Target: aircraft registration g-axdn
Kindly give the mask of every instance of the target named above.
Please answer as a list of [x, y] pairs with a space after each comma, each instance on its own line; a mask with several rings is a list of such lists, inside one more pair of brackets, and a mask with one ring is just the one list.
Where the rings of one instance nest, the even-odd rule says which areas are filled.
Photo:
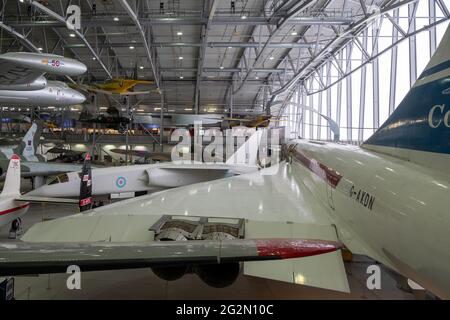
[[87, 69], [84, 64], [76, 60], [57, 55], [40, 53], [16, 52], [11, 52], [0, 55], [0, 103], [12, 105], [41, 106], [65, 106], [79, 104], [84, 102], [86, 98], [82, 93], [68, 87], [64, 82], [58, 81], [48, 81], [44, 76], [45, 73], [64, 76], [76, 76], [85, 73]]
[[[449, 105], [449, 96], [442, 93], [450, 86], [450, 26], [431, 60], [408, 94], [389, 118], [361, 147], [301, 139], [292, 140], [283, 148], [286, 159], [275, 166], [239, 176], [177, 188], [96, 208], [81, 214], [39, 223], [32, 227], [15, 246], [0, 245], [0, 274], [8, 275], [41, 272], [65, 272], [68, 265], [77, 264], [82, 270], [149, 267], [160, 277], [167, 280], [176, 280], [188, 272], [196, 272], [204, 282], [214, 286], [228, 285], [236, 279], [242, 265], [244, 274], [328, 289], [349, 292], [349, 287], [341, 253], [317, 240], [343, 244], [352, 253], [368, 256], [442, 298], [450, 298], [450, 173], [450, 128], [445, 126], [445, 112], [433, 112], [433, 127], [427, 120], [430, 109], [436, 105]], [[294, 259], [267, 261], [250, 261], [260, 255], [276, 259], [289, 257]], [[300, 258], [291, 251], [303, 249], [316, 254]]]

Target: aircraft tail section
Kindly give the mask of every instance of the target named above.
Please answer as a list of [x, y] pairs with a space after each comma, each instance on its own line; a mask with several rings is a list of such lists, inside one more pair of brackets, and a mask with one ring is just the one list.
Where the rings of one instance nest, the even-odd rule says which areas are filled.
[[15, 196], [20, 195], [20, 184], [21, 174], [20, 159], [18, 155], [14, 154], [13, 155], [10, 160], [5, 180], [3, 189], [0, 195], [0, 197], [9, 196]]
[[19, 155], [23, 156], [23, 158], [29, 161], [40, 161], [36, 156], [36, 152], [40, 141], [40, 137], [42, 133], [43, 125], [42, 121], [35, 121], [25, 135], [21, 141], [19, 146], [15, 148], [14, 152]]
[[239, 146], [235, 153], [227, 159], [226, 164], [243, 164], [252, 166], [256, 166], [258, 163], [258, 150], [261, 140], [262, 134], [262, 130], [257, 130], [253, 128], [245, 128], [250, 131], [255, 131], [243, 144]]
[[79, 208], [81, 212], [91, 209], [92, 205], [92, 182], [91, 161], [91, 157], [89, 153], [85, 154], [85, 158], [81, 174], [80, 185]]
[[439, 46], [427, 66], [403, 100], [383, 125], [362, 145], [365, 148], [384, 153], [437, 169], [447, 168], [450, 163], [450, 25]]

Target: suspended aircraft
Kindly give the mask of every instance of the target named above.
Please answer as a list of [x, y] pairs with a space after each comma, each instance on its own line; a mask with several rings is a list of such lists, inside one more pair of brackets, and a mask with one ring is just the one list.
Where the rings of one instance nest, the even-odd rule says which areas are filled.
[[101, 84], [84, 85], [82, 84], [76, 85], [76, 87], [89, 92], [100, 93], [108, 95], [118, 95], [122, 96], [137, 95], [148, 94], [152, 91], [148, 90], [142, 91], [132, 91], [135, 86], [140, 85], [149, 85], [153, 84], [153, 81], [142, 80], [138, 80], [122, 78], [116, 78]]
[[11, 52], [0, 55], [0, 104], [32, 106], [68, 106], [83, 103], [86, 97], [81, 93], [68, 87], [68, 85], [60, 81], [49, 81], [44, 76], [45, 73], [64, 76], [76, 76], [85, 73], [87, 69], [84, 64], [76, 60], [51, 54], [22, 52]]
[[[450, 175], [448, 170], [450, 158], [449, 89], [450, 77], [450, 26], [433, 57], [406, 96], [386, 121], [361, 147], [303, 139], [290, 140], [283, 148], [284, 160], [258, 172], [169, 190], [101, 207], [78, 215], [36, 224], [22, 238], [23, 242], [14, 246], [0, 245], [0, 272], [7, 275], [40, 272], [65, 272], [68, 265], [77, 264], [81, 270], [150, 267], [163, 279], [174, 280], [191, 271], [195, 272], [207, 283], [217, 286], [229, 285], [239, 276], [241, 260], [244, 274], [329, 289], [348, 292], [349, 287], [340, 250], [324, 253], [322, 244], [312, 243], [306, 248], [316, 250], [317, 255], [300, 259], [273, 261], [248, 261], [238, 254], [227, 260], [230, 246], [243, 249], [242, 241], [254, 241], [259, 238], [285, 238], [282, 253], [289, 254], [306, 246], [293, 238], [314, 239], [339, 243], [352, 253], [368, 256], [441, 298], [450, 299], [450, 214]], [[266, 253], [279, 244], [265, 241], [266, 245], [253, 248], [253, 252]], [[214, 243], [216, 251], [201, 251], [211, 244], [208, 239], [228, 239]], [[211, 257], [207, 268], [202, 264], [207, 254]], [[148, 246], [157, 246], [162, 251], [152, 251]], [[38, 249], [45, 249], [45, 255]]]
[[65, 163], [76, 163], [81, 162], [83, 161], [86, 154], [86, 152], [84, 151], [71, 150], [59, 147], [54, 147], [48, 150], [47, 150], [46, 154], [58, 154], [58, 155], [55, 159], [48, 160], [48, 162]]
[[[270, 122], [276, 122], [280, 120], [274, 118], [272, 115], [259, 115], [255, 116], [242, 118], [236, 117], [221, 117], [217, 123], [211, 123], [203, 124], [202, 127], [218, 127], [224, 130], [239, 126], [244, 126], [250, 128], [264, 128], [269, 126]], [[213, 120], [218, 118], [207, 118]]]
[[122, 77], [118, 78], [114, 78], [103, 83], [87, 85], [80, 84], [76, 85], [79, 89], [92, 93], [101, 93], [107, 95], [117, 95], [124, 96], [137, 95], [148, 94], [154, 90], [134, 91], [134, 88], [139, 85], [150, 85], [154, 83], [154, 81], [146, 80], [138, 80], [138, 71], [136, 63], [131, 78]]
[[89, 112], [81, 113], [78, 121], [82, 123], [93, 124], [99, 124], [99, 126], [104, 128], [117, 130], [119, 133], [123, 133], [126, 131], [127, 127], [131, 122], [131, 119], [128, 117], [122, 116], [118, 110], [114, 107], [109, 107], [106, 112], [106, 114], [101, 114], [97, 116], [89, 116]]
[[133, 156], [139, 158], [144, 158], [145, 160], [149, 159], [153, 161], [163, 162], [170, 161], [171, 159], [171, 153], [165, 152], [153, 152], [142, 150], [128, 150], [115, 148], [109, 150], [110, 152], [122, 155], [127, 155]]

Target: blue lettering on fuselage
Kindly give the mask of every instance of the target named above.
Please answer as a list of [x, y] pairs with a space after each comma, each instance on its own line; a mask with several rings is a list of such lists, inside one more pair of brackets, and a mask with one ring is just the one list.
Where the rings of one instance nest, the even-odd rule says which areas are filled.
[[450, 77], [448, 77], [412, 88], [408, 94], [393, 113], [374, 135], [367, 140], [365, 144], [409, 149], [432, 152], [450, 154], [450, 97], [447, 93], [450, 86]]

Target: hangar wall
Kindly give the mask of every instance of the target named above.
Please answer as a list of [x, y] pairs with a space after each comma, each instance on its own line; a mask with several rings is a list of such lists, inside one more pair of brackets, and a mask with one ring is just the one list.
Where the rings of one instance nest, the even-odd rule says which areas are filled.
[[[440, 41], [449, 23], [448, 19], [442, 10], [439, 1], [431, 0], [427, 1], [419, 1], [395, 10], [387, 18], [382, 16], [365, 29], [355, 38], [334, 54], [309, 77], [298, 85], [290, 100], [282, 111], [281, 124], [286, 126], [287, 136], [293, 138], [299, 136], [310, 139], [333, 140], [333, 135], [328, 124], [318, 113], [331, 117], [340, 127], [340, 141], [358, 144], [369, 138], [396, 108], [425, 67]], [[317, 113], [301, 108], [302, 106], [313, 108]]]

